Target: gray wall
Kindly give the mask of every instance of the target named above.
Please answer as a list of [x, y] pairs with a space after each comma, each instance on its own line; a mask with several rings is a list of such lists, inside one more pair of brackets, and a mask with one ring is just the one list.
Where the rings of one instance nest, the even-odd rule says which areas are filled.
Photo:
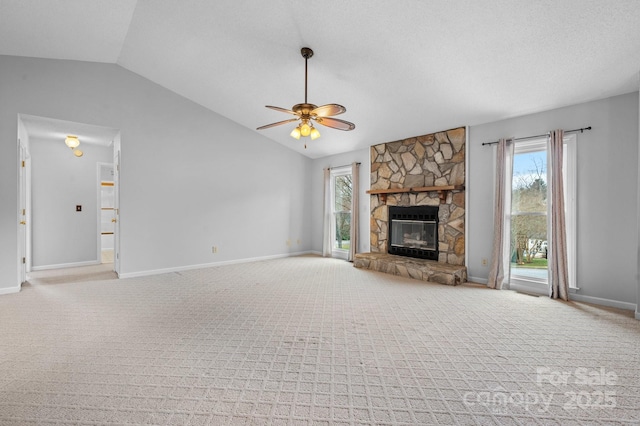
[[[640, 320], [640, 276], [637, 277], [637, 300], [635, 316], [636, 319]], [[639, 226], [637, 238], [638, 246], [638, 270], [640, 275], [640, 226]], [[640, 225], [640, 173], [638, 179], [638, 222]], [[639, 102], [638, 109], [638, 121], [639, 135], [640, 133], [640, 95], [638, 101]], [[638, 165], [640, 165], [640, 136], [638, 143], [639, 147]], [[638, 74], [638, 80], [640, 83], [640, 71]]]
[[[121, 188], [120, 198], [121, 272], [125, 275], [220, 262], [283, 255], [311, 250], [309, 171], [311, 160], [116, 65], [70, 61], [0, 56], [0, 221], [0, 293], [15, 290], [17, 285], [17, 115], [21, 113], [121, 129], [122, 139]], [[216, 255], [210, 251], [213, 245], [220, 247]], [[287, 246], [288, 239], [302, 243]]]
[[[32, 178], [32, 202], [31, 222], [32, 230], [32, 265], [34, 269], [52, 266], [98, 261], [97, 247], [98, 229], [97, 223], [98, 195], [98, 175], [97, 162], [113, 162], [113, 148], [82, 143], [83, 157], [75, 157], [62, 140], [50, 140], [31, 138], [30, 143]], [[76, 205], [82, 205], [82, 212], [76, 212]]]
[[364, 149], [313, 160], [312, 166], [310, 169], [311, 190], [313, 197], [311, 201], [312, 245], [313, 252], [322, 253], [323, 213], [323, 169], [329, 167], [337, 167], [351, 164], [353, 162], [360, 162], [359, 218], [359, 228], [360, 238], [357, 252], [370, 252], [370, 209], [369, 196], [366, 192], [370, 186], [370, 148]]
[[480, 144], [504, 137], [538, 135], [557, 128], [566, 130], [590, 126], [594, 129], [577, 135], [577, 284], [580, 289], [577, 295], [592, 301], [611, 300], [629, 304], [637, 304], [638, 244], [637, 222], [638, 218], [638, 92], [473, 127], [470, 128], [468, 184], [469, 198], [468, 220], [469, 232], [467, 241], [469, 277], [486, 282], [489, 269], [481, 265], [481, 258], [490, 258], [491, 252], [493, 213], [494, 149]]

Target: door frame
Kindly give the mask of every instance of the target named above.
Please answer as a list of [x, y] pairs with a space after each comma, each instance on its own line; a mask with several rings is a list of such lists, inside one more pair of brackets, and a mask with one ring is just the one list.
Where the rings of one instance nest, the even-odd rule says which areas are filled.
[[[32, 243], [33, 229], [31, 224], [32, 220], [32, 171], [29, 141], [29, 135], [22, 121], [20, 113], [17, 117], [17, 143], [16, 156], [17, 194], [15, 207], [17, 223], [17, 244], [16, 251], [17, 285], [7, 292], [19, 292], [26, 275], [33, 270], [33, 247]], [[120, 266], [119, 239], [120, 228], [119, 223], [119, 179], [118, 179], [121, 154], [121, 133], [119, 129], [112, 142], [114, 153], [113, 159], [117, 159], [117, 166], [114, 165], [114, 188], [117, 221], [114, 228], [114, 270], [119, 277]], [[25, 161], [25, 167], [22, 166], [22, 161]], [[23, 208], [26, 212], [23, 219]], [[26, 222], [26, 225], [21, 225], [20, 222]], [[101, 242], [97, 242], [100, 249]], [[0, 294], [5, 294], [3, 290]], [[25, 263], [22, 262], [25, 257]]]

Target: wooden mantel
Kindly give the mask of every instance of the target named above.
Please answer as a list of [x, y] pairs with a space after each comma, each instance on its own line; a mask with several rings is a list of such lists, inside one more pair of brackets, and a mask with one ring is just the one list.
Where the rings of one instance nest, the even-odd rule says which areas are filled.
[[383, 203], [386, 203], [387, 194], [404, 193], [436, 192], [438, 192], [441, 202], [445, 202], [448, 191], [455, 190], [463, 190], [465, 189], [464, 185], [445, 185], [441, 186], [432, 186], [408, 188], [375, 189], [367, 190], [366, 193], [373, 195], [379, 195]]

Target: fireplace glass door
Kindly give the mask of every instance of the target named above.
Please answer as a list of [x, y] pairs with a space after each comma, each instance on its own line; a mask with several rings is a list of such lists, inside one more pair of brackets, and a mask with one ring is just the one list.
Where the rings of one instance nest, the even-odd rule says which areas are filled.
[[412, 248], [426, 250], [436, 250], [436, 244], [435, 236], [436, 226], [435, 221], [405, 220], [392, 220], [392, 230], [391, 234], [392, 238], [391, 245], [394, 247]]
[[437, 261], [439, 256], [438, 247], [438, 224], [439, 206], [389, 206], [388, 210], [389, 228], [387, 249], [389, 254], [418, 258]]

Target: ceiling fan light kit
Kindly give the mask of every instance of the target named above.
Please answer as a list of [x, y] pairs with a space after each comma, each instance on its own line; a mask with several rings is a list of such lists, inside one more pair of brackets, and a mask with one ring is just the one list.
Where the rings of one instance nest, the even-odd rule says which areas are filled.
[[293, 122], [299, 122], [298, 126], [293, 129], [290, 136], [298, 140], [302, 137], [309, 137], [314, 140], [320, 137], [320, 132], [314, 127], [313, 122], [329, 127], [345, 131], [349, 131], [354, 129], [355, 125], [350, 122], [330, 117], [344, 113], [346, 109], [344, 106], [336, 104], [329, 104], [318, 106], [307, 102], [307, 60], [313, 56], [313, 50], [304, 46], [301, 50], [301, 54], [305, 60], [305, 94], [304, 103], [296, 104], [290, 109], [267, 105], [266, 107], [272, 109], [294, 115], [297, 117], [281, 121], [258, 127], [257, 130], [261, 130]]

